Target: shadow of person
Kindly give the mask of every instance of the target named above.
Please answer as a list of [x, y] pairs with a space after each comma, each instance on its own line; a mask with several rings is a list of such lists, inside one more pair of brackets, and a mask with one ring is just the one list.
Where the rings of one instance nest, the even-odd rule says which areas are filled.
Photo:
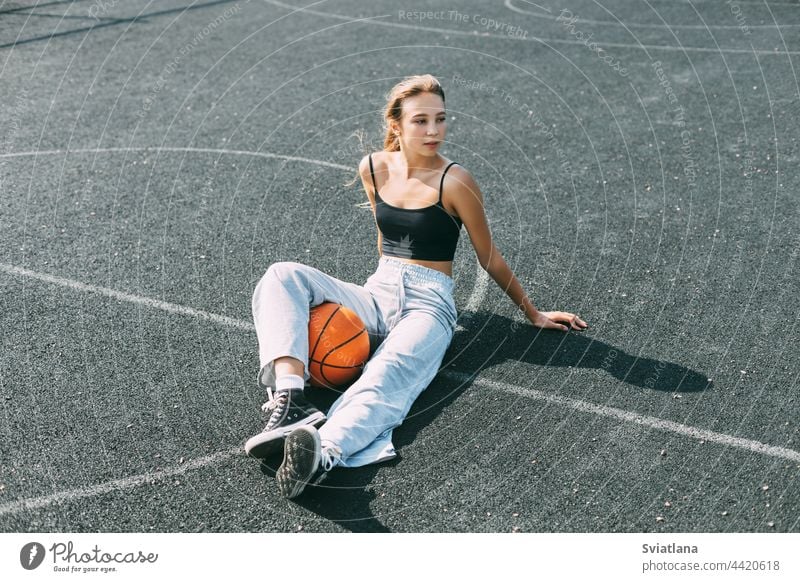
[[[442, 365], [442, 371], [414, 403], [404, 423], [393, 432], [393, 441], [399, 457], [388, 462], [352, 469], [334, 469], [325, 481], [318, 486], [309, 488], [294, 502], [351, 532], [387, 532], [392, 531], [373, 512], [371, 506], [377, 496], [371, 485], [379, 470], [395, 466], [402, 460], [400, 453], [402, 448], [413, 443], [419, 432], [429, 425], [453, 402], [472, 385], [473, 379], [483, 370], [510, 362], [546, 366], [588, 368], [599, 369], [630, 385], [650, 390], [676, 392], [699, 392], [711, 386], [711, 382], [705, 375], [675, 363], [631, 355], [621, 349], [586, 335], [587, 332], [541, 330], [523, 322], [516, 322], [504, 316], [480, 311], [460, 318], [462, 329], [455, 334]], [[327, 409], [339, 394], [330, 390], [309, 390], [308, 397], [323, 410]], [[262, 470], [273, 478], [281, 458], [262, 463]], [[469, 370], [468, 378], [461, 372], [456, 381], [447, 373], [450, 367]]]
[[[333, 469], [323, 481], [317, 485], [307, 487], [300, 496], [292, 500], [296, 504], [349, 531], [357, 533], [387, 533], [391, 531], [372, 513], [371, 504], [376, 499], [376, 493], [371, 485], [379, 470], [396, 465], [399, 458], [384, 463], [352, 469]], [[275, 474], [282, 461], [282, 456], [276, 456], [262, 460], [261, 469], [264, 475], [274, 479]]]
[[[458, 360], [479, 361], [481, 370], [512, 361], [541, 366], [592, 368], [602, 370], [624, 383], [646, 389], [678, 393], [699, 392], [711, 387], [713, 383], [706, 375], [675, 363], [629, 354], [623, 350], [587, 335], [592, 331], [581, 332], [571, 331], [566, 333], [555, 330], [542, 330], [520, 321], [516, 321], [504, 316], [482, 312], [463, 317], [460, 321], [465, 330], [454, 338], [449, 352], [458, 351]], [[486, 347], [487, 343], [493, 346], [490, 354]]]

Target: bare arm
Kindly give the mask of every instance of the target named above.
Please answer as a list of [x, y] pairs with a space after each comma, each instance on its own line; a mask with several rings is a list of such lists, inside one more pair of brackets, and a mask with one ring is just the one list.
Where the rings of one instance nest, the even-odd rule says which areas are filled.
[[[375, 219], [375, 205], [374, 186], [370, 172], [368, 156], [364, 156], [359, 164], [359, 174], [365, 191], [368, 197], [372, 208], [373, 216]], [[382, 253], [382, 234], [377, 225], [377, 219], [376, 221], [378, 253], [380, 257]]]
[[447, 175], [445, 184], [459, 216], [467, 230], [481, 266], [507, 295], [534, 326], [566, 330], [569, 328], [557, 322], [563, 321], [570, 324], [573, 329], [581, 330], [587, 327], [586, 323], [574, 314], [563, 312], [540, 312], [528, 297], [517, 278], [493, 242], [486, 217], [482, 193], [469, 172], [460, 166], [455, 166]]

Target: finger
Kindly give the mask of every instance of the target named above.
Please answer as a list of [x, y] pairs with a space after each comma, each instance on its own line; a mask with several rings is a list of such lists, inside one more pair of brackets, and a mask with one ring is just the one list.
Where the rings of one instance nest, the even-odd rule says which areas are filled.
[[576, 315], [568, 312], [561, 312], [561, 320], [565, 322], [565, 323], [569, 323], [571, 324], [577, 317]]
[[581, 329], [574, 326], [574, 319], [578, 317], [573, 314], [559, 311], [560, 312], [547, 312], [546, 316], [550, 321], [547, 328], [558, 329], [562, 331], [569, 331], [570, 327], [561, 324], [560, 322], [568, 323], [576, 329]]
[[571, 328], [581, 330], [587, 325], [577, 315], [567, 312], [559, 312], [559, 315], [563, 317], [562, 321], [564, 321], [569, 324]]
[[553, 317], [548, 317], [548, 321], [544, 327], [546, 329], [555, 329], [563, 331], [567, 331], [569, 329], [563, 325], [558, 323], [551, 318]]

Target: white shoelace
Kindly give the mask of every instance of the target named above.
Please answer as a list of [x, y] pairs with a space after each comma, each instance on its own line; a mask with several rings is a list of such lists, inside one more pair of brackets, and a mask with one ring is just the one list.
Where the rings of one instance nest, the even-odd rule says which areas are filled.
[[[279, 420], [288, 401], [289, 394], [287, 390], [276, 391], [274, 393], [271, 387], [267, 387], [268, 401], [263, 404], [261, 408], [266, 413], [272, 412], [267, 424], [267, 428]], [[320, 464], [325, 472], [329, 471], [334, 467], [341, 462], [342, 451], [337, 445], [327, 445], [322, 447]]]
[[267, 427], [270, 427], [273, 423], [279, 420], [288, 401], [289, 393], [285, 390], [273, 392], [271, 387], [267, 387], [268, 397], [268, 401], [262, 405], [262, 410], [266, 413], [272, 412], [272, 413], [267, 423]]
[[323, 446], [321, 453], [321, 458], [320, 465], [322, 466], [323, 470], [327, 472], [340, 463], [342, 454], [341, 449], [337, 446]]

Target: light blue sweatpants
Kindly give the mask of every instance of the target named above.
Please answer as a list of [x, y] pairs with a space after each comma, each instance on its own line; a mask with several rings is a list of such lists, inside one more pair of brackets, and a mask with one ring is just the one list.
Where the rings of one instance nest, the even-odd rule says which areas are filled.
[[392, 440], [392, 430], [401, 424], [414, 401], [436, 376], [456, 327], [457, 313], [453, 297], [454, 280], [437, 270], [381, 256], [377, 269], [362, 286], [340, 280], [307, 265], [291, 262], [279, 262], [271, 265], [256, 287], [251, 304], [258, 338], [261, 369], [258, 381], [264, 386], [275, 386], [274, 359], [289, 355], [305, 363], [305, 381], [310, 378], [308, 370], [308, 334], [309, 308], [325, 302], [335, 302], [352, 309], [365, 324], [374, 350], [361, 375], [334, 403], [327, 414], [328, 420], [319, 430], [323, 446], [336, 446], [342, 452], [340, 466], [355, 467], [390, 459], [396, 456]]

